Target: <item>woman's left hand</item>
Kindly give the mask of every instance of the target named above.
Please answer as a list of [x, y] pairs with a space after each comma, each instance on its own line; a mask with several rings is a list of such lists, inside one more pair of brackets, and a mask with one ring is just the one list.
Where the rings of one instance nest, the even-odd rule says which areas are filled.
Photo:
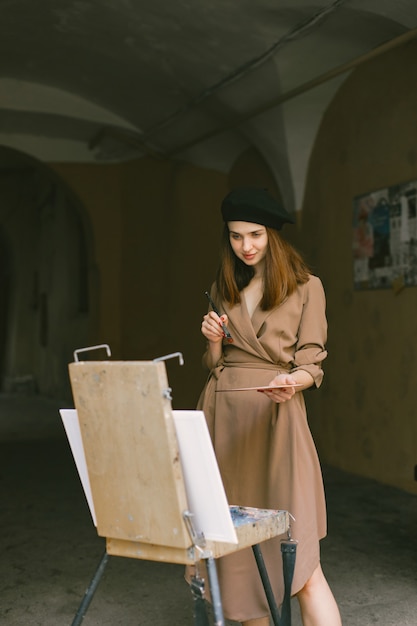
[[297, 382], [294, 377], [288, 374], [280, 374], [275, 377], [267, 386], [282, 385], [286, 386], [271, 390], [263, 391], [261, 392], [266, 394], [273, 402], [280, 403], [286, 402], [292, 398], [296, 391], [294, 386]]

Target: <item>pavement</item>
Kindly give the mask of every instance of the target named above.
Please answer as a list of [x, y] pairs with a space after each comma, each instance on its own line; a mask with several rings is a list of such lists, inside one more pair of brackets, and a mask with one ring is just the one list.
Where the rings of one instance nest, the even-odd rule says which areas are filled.
[[[58, 412], [66, 404], [43, 397], [0, 394], [0, 492], [2, 496], [0, 510], [0, 624], [10, 626], [70, 626], [89, 582], [105, 550], [104, 539], [97, 536]], [[323, 470], [327, 498], [329, 530], [328, 536], [322, 543], [322, 566], [340, 607], [344, 626], [417, 626], [417, 496], [325, 466]], [[182, 566], [115, 557], [111, 557], [91, 604], [83, 620], [83, 626], [193, 626], [193, 605], [190, 592], [184, 580]], [[292, 626], [301, 626], [297, 602], [292, 600]]]

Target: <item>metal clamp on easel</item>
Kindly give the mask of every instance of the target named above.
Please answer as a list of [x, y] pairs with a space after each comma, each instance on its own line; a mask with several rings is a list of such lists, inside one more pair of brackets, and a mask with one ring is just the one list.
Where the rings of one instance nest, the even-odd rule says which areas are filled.
[[205, 563], [207, 570], [214, 622], [218, 626], [224, 626], [225, 624], [221, 599], [220, 589], [215, 562], [212, 551], [207, 548], [207, 543], [203, 532], [199, 532], [195, 527], [193, 520], [194, 516], [190, 511], [184, 511], [184, 519], [195, 549], [195, 575], [191, 577], [190, 586], [194, 601], [194, 610], [195, 626], [205, 626], [209, 624], [208, 620], [207, 609], [205, 601], [205, 580], [200, 576], [199, 569], [199, 556]]
[[98, 345], [92, 346], [79, 349], [75, 350], [73, 354], [74, 354], [74, 360], [75, 362], [79, 362], [78, 354], [82, 353], [89, 352], [93, 350], [101, 349], [105, 349], [109, 357], [111, 356], [111, 352], [110, 348], [108, 344], [100, 344]]
[[[212, 558], [211, 552], [207, 552], [206, 548], [207, 544], [203, 532], [196, 530], [194, 523], [194, 514], [187, 510], [182, 514], [192, 542], [192, 548], [195, 560], [195, 573], [190, 579], [190, 589], [193, 597], [194, 605], [194, 621], [195, 626], [209, 626], [205, 593], [205, 579], [200, 575], [199, 558], [206, 560]], [[216, 604], [215, 609], [215, 623], [221, 626], [224, 624], [224, 619], [221, 605]], [[218, 588], [218, 580], [217, 583], [217, 588], [214, 589], [215, 597], [220, 596]], [[217, 575], [216, 579], [211, 586], [216, 587]], [[211, 569], [208, 569], [209, 574]]]

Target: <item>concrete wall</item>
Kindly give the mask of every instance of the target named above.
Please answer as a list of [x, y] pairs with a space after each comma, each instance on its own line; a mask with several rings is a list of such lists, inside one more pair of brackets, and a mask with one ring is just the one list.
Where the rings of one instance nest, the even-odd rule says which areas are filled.
[[312, 399], [312, 425], [323, 460], [342, 468], [417, 493], [414, 471], [417, 460], [417, 418], [415, 389], [417, 377], [417, 287], [409, 287], [396, 294], [393, 289], [357, 291], [353, 289], [352, 229], [352, 203], [354, 196], [395, 184], [417, 179], [417, 84], [414, 78], [417, 44], [414, 42], [389, 53], [357, 69], [341, 88], [324, 116], [311, 158], [303, 208], [301, 245], [324, 282], [328, 300], [329, 336], [326, 383], [321, 393]]
[[[354, 291], [353, 286], [352, 231], [352, 199], [359, 194], [417, 178], [417, 131], [415, 123], [417, 87], [412, 78], [417, 44], [409, 44], [356, 69], [341, 87], [324, 116], [312, 152], [299, 225], [286, 229], [285, 234], [305, 255], [316, 273], [322, 277], [328, 298], [329, 338], [325, 382], [320, 392], [306, 394], [312, 428], [322, 460], [342, 468], [417, 493], [414, 470], [417, 461], [417, 434], [414, 385], [417, 376], [416, 329], [417, 288], [409, 287], [397, 294], [392, 290]], [[112, 165], [60, 163], [50, 167], [79, 200], [90, 253], [88, 269], [90, 292], [87, 345], [109, 342], [115, 359], [150, 359], [177, 351], [184, 353], [185, 365], [180, 367], [177, 360], [167, 362], [168, 376], [173, 389], [174, 408], [193, 408], [206, 376], [200, 365], [204, 344], [200, 331], [201, 318], [208, 307], [203, 294], [214, 278], [221, 230], [219, 203], [230, 187], [242, 184], [263, 184], [279, 196], [275, 181], [279, 179], [255, 149], [244, 149], [227, 174], [181, 162], [148, 158]], [[60, 325], [54, 320], [66, 352], [59, 367], [62, 373], [79, 337], [68, 323]], [[30, 346], [23, 347], [19, 354], [21, 359]]]
[[50, 165], [63, 182], [70, 187], [79, 199], [84, 211], [84, 222], [88, 235], [88, 245], [90, 246], [91, 262], [89, 270], [90, 302], [90, 310], [89, 345], [100, 343], [109, 343], [116, 358], [120, 358], [122, 337], [121, 306], [121, 260], [123, 216], [121, 202], [121, 169], [119, 165], [69, 164], [54, 163]]
[[124, 199], [124, 240], [127, 244], [123, 252], [123, 358], [150, 359], [179, 351], [183, 353], [185, 364], [179, 368], [178, 360], [167, 362], [168, 375], [173, 391], [173, 403], [176, 408], [193, 408], [206, 375], [201, 368], [201, 355], [204, 349], [204, 342], [200, 330], [201, 319], [207, 308], [204, 291], [209, 288], [217, 265], [217, 242], [220, 236], [220, 222], [217, 208], [226, 188], [224, 174], [198, 168], [183, 163], [163, 162], [146, 159], [124, 167], [125, 188]]
[[115, 359], [150, 359], [179, 351], [184, 354], [185, 364], [181, 369], [177, 360], [166, 363], [174, 393], [174, 405], [178, 408], [193, 408], [206, 375], [201, 366], [201, 355], [204, 349], [204, 343], [200, 330], [201, 319], [207, 308], [204, 291], [210, 287], [217, 265], [217, 247], [221, 230], [219, 204], [227, 189], [225, 176], [220, 173], [172, 161], [145, 158], [119, 165], [106, 166], [63, 164], [54, 164], [53, 168], [80, 198], [90, 222], [97, 276], [90, 284], [90, 298], [97, 311], [96, 322], [91, 325], [89, 344], [108, 343]]
[[151, 359], [178, 351], [183, 353], [185, 364], [181, 368], [176, 360], [166, 362], [172, 388], [174, 408], [194, 408], [207, 374], [200, 364], [205, 345], [200, 329], [202, 317], [209, 306], [203, 292], [210, 288], [216, 272], [221, 231], [220, 202], [229, 189], [238, 184], [257, 184], [266, 186], [279, 195], [273, 177], [262, 157], [254, 150], [247, 150], [240, 156], [228, 177], [221, 173], [193, 166], [187, 163], [147, 158], [115, 166], [105, 166], [61, 164], [52, 166], [62, 179], [77, 193], [89, 217], [98, 279], [90, 283], [90, 299], [97, 308], [96, 324], [91, 325], [89, 344], [109, 343], [113, 359]]
[[[324, 282], [328, 300], [329, 338], [325, 383], [320, 392], [307, 394], [310, 420], [322, 461], [417, 493], [414, 472], [417, 459], [417, 432], [413, 392], [417, 366], [415, 350], [417, 289], [409, 287], [397, 295], [391, 290], [357, 291], [353, 290], [352, 237], [352, 199], [360, 193], [417, 178], [417, 166], [414, 116], [417, 91], [409, 76], [417, 46], [411, 43], [357, 69], [343, 85], [324, 116], [311, 157], [299, 226], [284, 233], [302, 251]], [[269, 168], [255, 150], [247, 150], [237, 159], [228, 176], [184, 163], [145, 159], [115, 166], [81, 166], [60, 165], [59, 171], [85, 204], [92, 220], [101, 288], [97, 340], [109, 341], [117, 358], [149, 359], [178, 350], [184, 353], [185, 365], [181, 369], [176, 361], [166, 364], [174, 392], [174, 407], [193, 408], [205, 376], [199, 364], [204, 346], [198, 326], [207, 306], [203, 294], [213, 279], [217, 263], [217, 245], [221, 229], [218, 208], [221, 199], [230, 187], [246, 183], [263, 184], [279, 195]]]

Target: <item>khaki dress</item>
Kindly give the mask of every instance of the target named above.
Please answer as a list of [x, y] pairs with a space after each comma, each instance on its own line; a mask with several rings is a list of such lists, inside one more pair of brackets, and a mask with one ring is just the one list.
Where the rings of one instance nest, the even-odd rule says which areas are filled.
[[[318, 388], [324, 375], [320, 364], [327, 356], [325, 345], [327, 333], [324, 291], [320, 279], [312, 275], [308, 282], [301, 286], [278, 307], [264, 312], [257, 306], [251, 320], [243, 296], [241, 304], [231, 307], [219, 300], [214, 287], [211, 295], [221, 311], [228, 315], [228, 327], [235, 342], [223, 344], [223, 356], [217, 367], [212, 370], [198, 404], [206, 416], [229, 504], [253, 507], [289, 510], [296, 520], [292, 522], [292, 535], [298, 542], [292, 593], [299, 592], [319, 563], [319, 540], [326, 535], [326, 509], [320, 464], [308, 424], [303, 393], [298, 391], [288, 402], [277, 405], [260, 392], [250, 391], [215, 393], [219, 389], [267, 385], [276, 374], [303, 369], [311, 374]], [[269, 615], [268, 607], [251, 548], [216, 560], [218, 570], [224, 613], [227, 619], [243, 621]], [[262, 551], [277, 600], [282, 601], [283, 585], [280, 537], [261, 544]]]

